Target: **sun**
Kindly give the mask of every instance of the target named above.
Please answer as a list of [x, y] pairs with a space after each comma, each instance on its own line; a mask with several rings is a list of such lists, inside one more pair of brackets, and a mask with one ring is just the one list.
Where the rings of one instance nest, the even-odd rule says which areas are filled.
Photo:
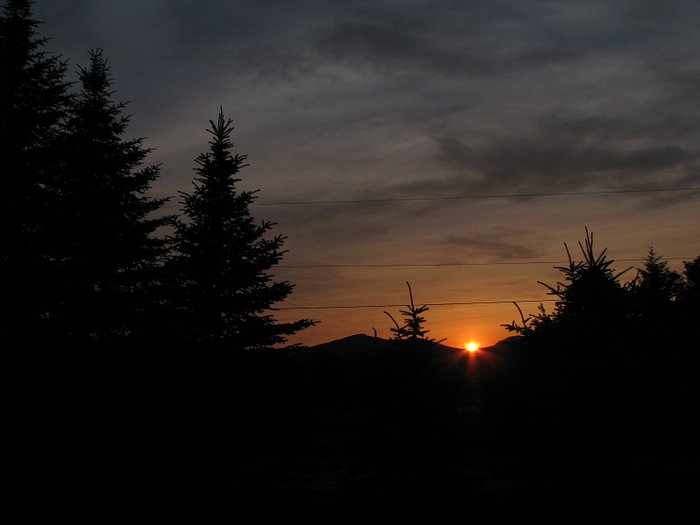
[[466, 350], [470, 352], [474, 352], [478, 350], [480, 348], [479, 347], [478, 343], [472, 342], [468, 342], [470, 343], [466, 344]]

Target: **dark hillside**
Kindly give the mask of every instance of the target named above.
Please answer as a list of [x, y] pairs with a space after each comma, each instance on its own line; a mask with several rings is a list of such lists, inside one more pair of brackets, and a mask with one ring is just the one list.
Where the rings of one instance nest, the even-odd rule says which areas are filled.
[[328, 503], [456, 502], [470, 507], [472, 516], [510, 517], [522, 512], [561, 517], [596, 513], [602, 505], [629, 506], [642, 499], [649, 516], [663, 518], [666, 506], [691, 511], [700, 464], [697, 449], [697, 372], [674, 363], [599, 368], [600, 356], [567, 360], [549, 359], [512, 341], [473, 354], [450, 348], [403, 348], [382, 344], [377, 356], [361, 343], [379, 344], [372, 338], [354, 336], [322, 347], [329, 353], [340, 349], [340, 356], [301, 357], [320, 348], [247, 353], [235, 358], [200, 358], [197, 365], [175, 366], [174, 353], [155, 367], [140, 362], [134, 353], [113, 353], [109, 361], [64, 365], [72, 370], [103, 370], [95, 381], [88, 374], [45, 374], [36, 398], [47, 400], [62, 381], [72, 385], [66, 399], [53, 397], [49, 408], [83, 399], [82, 405], [53, 412], [84, 415], [85, 421], [44, 419], [46, 430], [62, 428], [45, 453], [54, 458], [52, 465], [62, 469], [56, 449], [82, 451], [86, 469], [92, 469], [90, 491], [101, 513], [120, 523], [148, 515], [164, 521], [225, 519], [231, 516], [231, 505], [269, 509], [270, 502]]

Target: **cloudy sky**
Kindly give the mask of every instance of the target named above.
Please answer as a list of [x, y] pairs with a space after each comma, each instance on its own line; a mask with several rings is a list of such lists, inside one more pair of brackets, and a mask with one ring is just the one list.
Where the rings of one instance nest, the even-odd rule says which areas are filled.
[[[488, 345], [508, 335], [499, 325], [518, 317], [512, 301], [548, 299], [538, 280], [553, 283], [560, 277], [552, 262], [566, 259], [563, 242], [575, 247], [587, 226], [621, 271], [645, 255], [651, 244], [677, 268], [700, 253], [700, 191], [642, 191], [638, 190], [700, 187], [700, 9], [699, 1], [591, 0], [332, 1], [310, 0], [37, 0], [34, 8], [52, 52], [69, 60], [71, 73], [87, 61], [87, 49], [101, 47], [110, 60], [118, 99], [130, 101], [131, 136], [145, 136], [154, 163], [164, 163], [154, 194], [171, 195], [190, 188], [194, 157], [207, 147], [205, 129], [220, 107], [234, 120], [236, 152], [250, 156], [241, 187], [260, 190], [254, 216], [278, 222], [274, 230], [287, 236], [285, 261], [275, 274], [296, 284], [296, 291], [283, 306], [393, 305], [407, 302], [406, 281], [410, 281], [417, 303], [505, 303], [432, 306], [426, 315], [431, 334], [457, 347], [472, 339]], [[280, 319], [311, 317], [321, 322], [293, 340], [313, 344], [359, 332], [388, 336], [391, 323], [383, 310], [397, 314], [398, 307], [280, 311]], [[534, 311], [537, 304], [523, 304], [524, 311]]]

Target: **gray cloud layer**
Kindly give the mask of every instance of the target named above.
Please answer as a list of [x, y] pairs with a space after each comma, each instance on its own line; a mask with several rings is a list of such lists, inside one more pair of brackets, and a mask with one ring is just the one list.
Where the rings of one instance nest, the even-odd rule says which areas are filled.
[[348, 197], [375, 192], [424, 195], [427, 188], [439, 195], [504, 192], [660, 186], [697, 182], [698, 167], [700, 68], [699, 4], [691, 0], [667, 3], [632, 0], [618, 2], [523, 0], [319, 2], [154, 0], [150, 2], [54, 0], [38, 2], [36, 7], [60, 53], [82, 64], [87, 47], [103, 46], [112, 58], [119, 93], [134, 101], [133, 110], [157, 149], [175, 165], [166, 167], [174, 187], [189, 179], [191, 162], [203, 128], [220, 103], [231, 110], [249, 147], [251, 162], [261, 168], [273, 195], [286, 178], [296, 180], [292, 191], [301, 198]]
[[687, 137], [672, 137], [678, 131], [665, 129], [661, 126], [645, 126], [642, 118], [614, 118], [598, 116], [579, 118], [568, 118], [558, 114], [542, 116], [527, 136], [500, 136], [485, 144], [470, 145], [467, 141], [454, 136], [436, 137], [439, 154], [438, 159], [454, 174], [434, 184], [446, 193], [471, 191], [480, 194], [561, 191], [572, 191], [582, 189], [634, 189], [642, 186], [650, 188], [696, 182], [698, 152], [697, 148], [687, 144]]

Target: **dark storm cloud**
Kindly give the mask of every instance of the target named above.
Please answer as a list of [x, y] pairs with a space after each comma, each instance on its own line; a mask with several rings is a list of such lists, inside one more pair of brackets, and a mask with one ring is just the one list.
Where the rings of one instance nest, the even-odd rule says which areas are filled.
[[[295, 75], [308, 70], [303, 41], [316, 22], [313, 2], [300, 3], [293, 9], [275, 2], [249, 2], [174, 0], [152, 0], [141, 2], [101, 0], [38, 2], [38, 16], [51, 21], [52, 36], [61, 44], [61, 53], [78, 61], [89, 47], [103, 47], [107, 56], [115, 56], [127, 73], [119, 78], [123, 84], [132, 81], [154, 83], [168, 81], [175, 85], [170, 87], [186, 86], [194, 93], [210, 88], [212, 79], [219, 79], [222, 72], [253, 75], [259, 78]], [[178, 69], [179, 79], [169, 78], [167, 73]]]
[[[695, 108], [700, 86], [697, 64], [698, 37], [693, 29], [699, 9], [694, 2], [673, 3], [660, 10], [655, 2], [629, 1], [618, 2], [489, 0], [428, 2], [416, 1], [300, 2], [159, 0], [119, 4], [101, 1], [40, 2], [46, 13], [65, 23], [61, 40], [70, 42], [76, 27], [116, 56], [118, 90], [144, 102], [140, 107], [166, 109], [196, 97], [209, 100], [208, 91], [228, 92], [231, 100], [216, 100], [228, 106], [256, 108], [260, 121], [275, 120], [270, 140], [287, 135], [327, 134], [327, 148], [338, 148], [337, 138], [353, 141], [371, 127], [381, 130], [374, 143], [356, 154], [373, 160], [384, 154], [388, 136], [407, 124], [433, 138], [437, 156], [424, 146], [425, 164], [434, 163], [430, 180], [386, 181], [385, 188], [424, 192], [426, 185], [442, 194], [473, 192], [572, 190], [598, 185], [607, 187], [656, 182], [664, 173], [694, 166], [695, 150], [684, 139], [700, 139]], [[582, 85], [604, 67], [611, 68], [596, 85], [607, 82], [609, 97], [623, 92], [629, 83], [648, 84], [648, 101], [626, 110], [607, 112], [615, 102], [603, 99], [585, 116], [555, 113], [536, 98], [580, 73]], [[494, 121], [509, 106], [527, 107], [517, 117], [535, 123], [527, 130], [503, 120], [501, 131], [485, 133], [476, 140], [445, 124], [457, 118], [470, 119], [476, 129], [485, 113]], [[273, 90], [294, 85], [285, 110], [254, 94], [260, 81]], [[589, 89], [578, 88], [549, 96], [552, 104], [575, 108], [593, 96]], [[353, 83], [332, 79], [338, 67], [354, 73], [372, 69], [372, 76]], [[463, 94], [453, 83], [465, 80]]]
[[[259, 123], [260, 136], [252, 136], [266, 156], [268, 173], [274, 174], [290, 146], [305, 158], [304, 168], [325, 174], [292, 186], [299, 199], [329, 196], [342, 187], [342, 197], [454, 195], [577, 190], [590, 187], [624, 188], [666, 185], [695, 177], [700, 129], [697, 106], [700, 91], [698, 18], [700, 3], [674, 2], [659, 8], [658, 2], [630, 0], [621, 2], [522, 0], [322, 2], [153, 0], [149, 2], [73, 1], [39, 1], [40, 14], [74, 62], [85, 63], [83, 49], [101, 44], [114, 63], [117, 92], [137, 101], [136, 114], [142, 121], [163, 123], [158, 132], [180, 126], [183, 135], [166, 134], [154, 146], [164, 153], [182, 151], [186, 126], [198, 137], [210, 114], [195, 120], [189, 107], [216, 109], [220, 103], [241, 117], [241, 132], [250, 134], [251, 122]], [[390, 153], [409, 133], [422, 138], [410, 157]], [[180, 167], [170, 162], [163, 173], [182, 172], [183, 181], [191, 175], [191, 152]], [[356, 212], [345, 208], [327, 214], [330, 220], [340, 221]], [[336, 169], [332, 166], [353, 166], [348, 176]], [[460, 119], [469, 122], [470, 132], [460, 131]], [[376, 174], [359, 180], [354, 173], [372, 174]]]
[[696, 44], [685, 50], [684, 54], [690, 52], [690, 56], [679, 56], [674, 60], [668, 60], [668, 57], [658, 57], [649, 63], [649, 68], [659, 77], [661, 84], [660, 97], [668, 108], [674, 108], [683, 113], [679, 116], [688, 120], [692, 118], [694, 126], [692, 131], [697, 131], [697, 124], [700, 119], [700, 41]]
[[107, 0], [39, 1], [37, 8], [42, 17], [61, 21], [66, 34], [74, 31], [76, 39], [86, 35], [96, 39], [90, 46], [118, 43], [121, 48], [166, 58], [227, 63], [231, 66], [266, 71], [272, 63], [278, 68], [327, 60], [347, 62], [352, 65], [370, 64], [401, 67], [422, 67], [443, 72], [487, 73], [565, 62], [608, 51], [642, 53], [650, 58], [670, 53], [683, 53], [672, 44], [678, 38], [695, 38], [696, 19], [700, 10], [694, 2], [668, 3], [660, 10], [657, 2], [553, 2], [544, 0], [400, 1], [380, 1], [324, 2], [311, 0], [290, 2], [272, 1], [239, 1], [151, 0], [147, 2], [112, 2]]
[[[373, 67], [382, 72], [405, 71], [436, 73], [443, 75], [492, 75], [515, 69], [526, 68], [581, 57], [586, 51], [582, 48], [576, 49], [570, 46], [539, 41], [531, 35], [518, 34], [523, 20], [517, 22], [516, 17], [521, 14], [506, 3], [502, 3], [498, 16], [481, 1], [458, 5], [454, 3], [405, 5], [398, 9], [379, 7], [356, 9], [338, 16], [317, 41], [315, 46], [320, 55], [331, 61], [339, 61], [353, 67]], [[516, 40], [517, 46], [507, 39], [508, 35]], [[535, 8], [533, 15], [539, 10]]]
[[482, 74], [491, 70], [491, 66], [486, 58], [459, 53], [452, 45], [445, 45], [445, 38], [438, 38], [439, 30], [434, 21], [417, 13], [389, 11], [377, 8], [353, 12], [350, 16], [339, 17], [318, 41], [316, 45], [318, 52], [328, 60], [344, 62], [353, 67], [372, 66], [395, 69], [412, 69], [416, 68], [447, 72], [459, 69]]
[[[683, 53], [684, 45], [674, 45], [677, 38], [697, 38], [690, 30], [697, 8], [665, 6], [663, 10], [645, 2], [564, 2], [508, 0], [476, 0], [464, 2], [388, 1], [321, 2], [317, 1], [279, 2], [160, 0], [115, 3], [106, 0], [38, 2], [39, 11], [46, 17], [61, 21], [60, 40], [70, 46], [69, 57], [80, 57], [86, 47], [105, 46], [107, 55], [127, 55], [139, 80], [156, 86], [159, 79], [175, 83], [180, 94], [189, 90], [194, 94], [204, 91], [224, 73], [251, 76], [253, 80], [307, 83], [313, 93], [315, 80], [337, 65], [359, 70], [370, 67], [383, 79], [378, 88], [392, 83], [391, 74], [398, 71], [417, 76], [403, 89], [424, 91], [429, 84], [439, 93], [441, 77], [477, 77], [527, 72], [553, 64], [573, 65], [588, 57], [599, 57], [609, 53], [628, 53], [669, 66], [668, 56]], [[176, 79], [169, 75], [181, 67], [188, 73]], [[424, 99], [419, 106], [434, 106], [434, 100]], [[358, 92], [360, 102], [367, 95]], [[131, 81], [120, 77], [120, 83]]]
[[[487, 234], [483, 233], [478, 233], [470, 235], [449, 235], [444, 238], [442, 242], [445, 246], [449, 246], [451, 249], [460, 248], [471, 255], [478, 256], [482, 255], [494, 257], [498, 260], [531, 259], [535, 258], [539, 255], [538, 251], [529, 246], [522, 244], [506, 240], [511, 235], [507, 233], [500, 233], [496, 232]], [[498, 239], [503, 235], [506, 239]]]
[[321, 29], [321, 36], [314, 41], [316, 50], [329, 60], [343, 62], [353, 67], [373, 67], [385, 73], [397, 70], [407, 70], [452, 75], [498, 75], [556, 64], [571, 64], [589, 57], [601, 56], [608, 52], [642, 54], [651, 59], [660, 54], [668, 54], [670, 42], [680, 37], [694, 37], [693, 16], [697, 16], [700, 10], [686, 2], [682, 7], [670, 5], [660, 10], [658, 4], [643, 2], [576, 2], [475, 0], [468, 2], [353, 2], [343, 10], [326, 9], [327, 19]]
[[360, 244], [379, 241], [390, 236], [396, 239], [402, 236], [396, 233], [398, 224], [406, 224], [405, 215], [405, 208], [401, 203], [391, 202], [382, 203], [360, 202], [351, 204], [335, 205], [316, 204], [299, 206], [256, 206], [253, 211], [256, 217], [271, 219], [280, 224], [291, 237], [322, 240], [327, 246], [334, 243], [343, 243], [349, 246], [356, 246]]
[[688, 137], [681, 135], [685, 127], [655, 125], [643, 119], [602, 117], [598, 116], [574, 118], [556, 112], [541, 119], [530, 133], [516, 136], [506, 133], [486, 141], [480, 140], [470, 141], [461, 137], [445, 136], [435, 138], [439, 161], [453, 173], [449, 177], [436, 180], [414, 182], [403, 190], [415, 190], [429, 186], [443, 194], [487, 194], [528, 193], [554, 191], [572, 191], [589, 188], [608, 189], [647, 187], [660, 187], [689, 182], [687, 173], [696, 171], [699, 154], [698, 150], [687, 143]]

